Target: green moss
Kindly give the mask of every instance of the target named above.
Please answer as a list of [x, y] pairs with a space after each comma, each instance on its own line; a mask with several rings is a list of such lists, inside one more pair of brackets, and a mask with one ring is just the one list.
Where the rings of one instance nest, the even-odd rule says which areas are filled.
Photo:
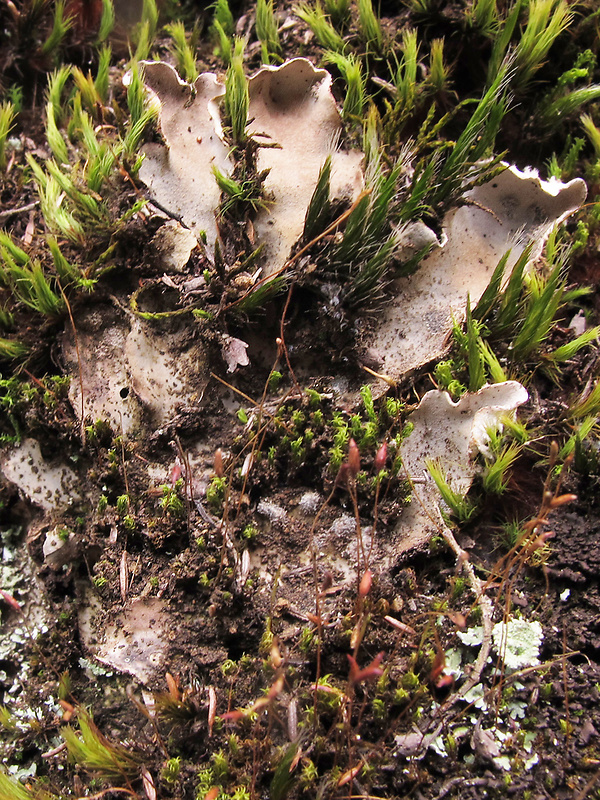
[[218, 512], [222, 511], [223, 502], [225, 498], [227, 490], [227, 482], [225, 478], [214, 476], [207, 488], [206, 495], [207, 502], [213, 511]]
[[419, 688], [421, 684], [419, 677], [413, 672], [407, 672], [402, 676], [401, 680], [401, 684], [402, 688], [410, 692], [411, 692]]
[[248, 541], [253, 541], [257, 538], [258, 534], [258, 530], [256, 526], [252, 523], [246, 525], [242, 531], [241, 536], [244, 539]]
[[163, 768], [161, 775], [161, 779], [166, 782], [171, 784], [176, 782], [178, 780], [181, 768], [181, 757], [175, 757], [167, 760]]
[[173, 486], [167, 485], [161, 485], [162, 496], [159, 501], [159, 505], [163, 512], [173, 517], [180, 518], [184, 516], [185, 512], [185, 504], [181, 496], [181, 492], [183, 488], [183, 479], [179, 479]]

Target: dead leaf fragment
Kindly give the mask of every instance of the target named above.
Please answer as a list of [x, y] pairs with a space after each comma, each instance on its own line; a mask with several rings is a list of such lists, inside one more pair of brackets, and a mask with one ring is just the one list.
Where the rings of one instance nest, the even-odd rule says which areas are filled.
[[501, 753], [501, 747], [491, 731], [482, 729], [479, 723], [475, 727], [471, 739], [471, 744], [475, 752], [482, 758], [490, 761], [494, 758], [498, 757]]
[[247, 352], [248, 344], [240, 339], [226, 335], [223, 336], [222, 355], [228, 367], [228, 372], [235, 372], [238, 366], [247, 366], [250, 362]]
[[412, 732], [396, 735], [394, 740], [396, 745], [395, 753], [402, 756], [419, 760], [424, 757], [429, 747], [436, 739], [439, 735], [443, 725], [439, 724], [432, 733], [424, 733], [420, 731], [415, 726]]
[[121, 555], [119, 577], [120, 591], [122, 602], [125, 603], [127, 599], [129, 584], [128, 552], [124, 549]]
[[157, 800], [157, 795], [155, 785], [152, 776], [146, 767], [142, 765], [141, 772], [142, 780], [145, 793], [148, 800]]

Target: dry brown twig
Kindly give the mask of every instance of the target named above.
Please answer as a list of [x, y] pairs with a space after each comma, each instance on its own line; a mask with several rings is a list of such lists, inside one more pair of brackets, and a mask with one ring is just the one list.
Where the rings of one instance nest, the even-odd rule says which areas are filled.
[[481, 610], [482, 620], [482, 642], [477, 658], [467, 679], [455, 693], [451, 695], [441, 709], [443, 711], [449, 708], [456, 702], [462, 698], [476, 685], [480, 682], [481, 675], [487, 663], [491, 651], [492, 643], [493, 617], [494, 605], [485, 592], [488, 584], [480, 579], [476, 574], [473, 566], [469, 559], [469, 554], [458, 543], [452, 531], [444, 522], [438, 508], [440, 533], [457, 558], [457, 565], [461, 568]]

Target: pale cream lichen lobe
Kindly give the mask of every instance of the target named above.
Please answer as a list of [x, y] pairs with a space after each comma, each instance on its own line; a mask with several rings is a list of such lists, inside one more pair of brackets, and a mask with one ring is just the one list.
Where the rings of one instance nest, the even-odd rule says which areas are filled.
[[[336, 197], [353, 197], [362, 188], [361, 151], [342, 151], [337, 145], [342, 129], [341, 118], [331, 91], [331, 74], [323, 69], [316, 69], [307, 59], [295, 58], [278, 67], [264, 67], [249, 79], [249, 134], [260, 145], [257, 158], [257, 171], [269, 170], [264, 186], [266, 194], [272, 201], [267, 209], [260, 212], [255, 223], [258, 244], [264, 244], [263, 272], [267, 275], [282, 267], [303, 230], [305, 214], [326, 157], [332, 156], [332, 194]], [[225, 87], [212, 72], [200, 75], [193, 88], [181, 81], [172, 67], [162, 62], [144, 62], [144, 80], [160, 104], [159, 124], [166, 143], [146, 145], [140, 177], [156, 200], [196, 233], [205, 231], [207, 252], [212, 253], [217, 235], [215, 216], [219, 207], [220, 193], [213, 172], [213, 166], [226, 173], [231, 172], [233, 165], [224, 141], [218, 100], [224, 96]]]

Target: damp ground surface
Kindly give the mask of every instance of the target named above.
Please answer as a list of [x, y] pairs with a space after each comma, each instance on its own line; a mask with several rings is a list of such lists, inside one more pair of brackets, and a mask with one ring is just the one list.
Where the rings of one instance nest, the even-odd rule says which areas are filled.
[[[0, 495], [3, 600], [0, 636], [0, 703], [7, 708], [0, 748], [7, 770], [37, 797], [211, 798], [423, 798], [562, 800], [600, 796], [600, 517], [597, 442], [592, 436], [561, 474], [559, 461], [549, 464], [550, 442], [564, 434], [561, 413], [597, 374], [596, 350], [580, 354], [553, 380], [533, 366], [525, 370], [530, 400], [518, 413], [536, 434], [513, 468], [503, 495], [486, 496], [477, 480], [471, 492], [478, 509], [468, 522], [453, 527], [493, 605], [493, 623], [520, 619], [526, 624], [519, 665], [510, 667], [507, 642], [496, 645], [474, 691], [459, 695], [474, 667], [479, 646], [468, 634], [482, 621], [479, 605], [441, 533], [419, 548], [396, 555], [394, 532], [411, 493], [410, 477], [395, 471], [398, 441], [419, 398], [434, 386], [430, 364], [395, 385], [373, 384], [376, 429], [360, 394], [370, 362], [362, 344], [376, 313], [343, 315], [305, 280], [255, 313], [219, 320], [218, 336], [207, 319], [181, 316], [134, 320], [128, 299], [143, 285], [140, 306], [153, 316], [174, 310], [173, 297], [200, 290], [209, 263], [199, 248], [172, 272], [152, 244], [167, 219], [155, 209], [137, 216], [120, 235], [112, 266], [92, 293], [75, 296], [68, 312], [51, 322], [18, 309], [13, 326], [32, 353], [23, 372], [7, 364], [2, 380], [18, 375], [28, 385], [4, 384], [2, 434], [14, 440], [3, 449]], [[78, 731], [88, 712], [103, 737], [100, 764], [71, 756], [64, 745], [66, 726]], [[593, 286], [584, 304], [593, 325], [597, 320], [598, 254], [587, 251], [572, 267], [573, 284]], [[508, 129], [503, 136], [515, 164], [541, 167], [556, 145], [534, 137], [520, 150]], [[104, 369], [115, 371], [105, 415], [79, 414], [82, 401], [93, 403], [93, 383]], [[526, 545], [521, 532], [560, 481], [559, 494], [573, 494], [569, 502], [555, 508]], [[21, 185], [12, 173], [2, 187], [2, 209], [19, 209], [36, 200], [32, 185]], [[1, 222], [16, 241], [44, 223], [36, 207]], [[24, 464], [5, 466], [11, 454], [25, 443], [32, 474], [43, 476], [33, 494], [18, 488]], [[22, 138], [25, 150], [49, 156], [37, 106]], [[363, 440], [356, 470], [346, 442], [338, 464], [335, 437], [344, 425]], [[311, 42], [292, 30], [285, 41], [286, 55], [315, 56]], [[123, 180], [114, 203], [126, 207], [139, 190]], [[565, 340], [571, 307], [552, 335], [557, 345]], [[450, 7], [435, 22], [441, 36], [458, 10]], [[390, 36], [406, 22], [384, 12], [384, 26]], [[48, 466], [63, 469], [53, 490], [44, 481]], [[230, 302], [244, 292], [243, 284], [222, 289]], [[221, 301], [216, 288], [210, 298], [215, 310]], [[216, 66], [207, 46], [204, 66]]]

